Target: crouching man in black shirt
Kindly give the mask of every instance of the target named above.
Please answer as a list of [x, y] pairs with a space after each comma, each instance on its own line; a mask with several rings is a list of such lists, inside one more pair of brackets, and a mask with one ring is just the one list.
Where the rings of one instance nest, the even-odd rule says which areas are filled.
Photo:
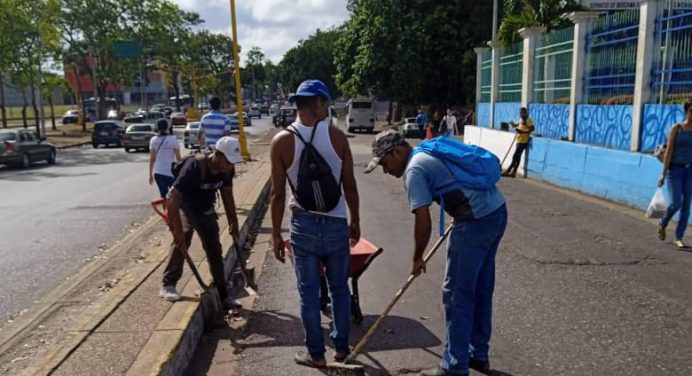
[[193, 230], [197, 231], [207, 256], [212, 275], [225, 309], [239, 308], [239, 303], [229, 296], [225, 277], [217, 214], [215, 210], [216, 191], [220, 190], [221, 195], [229, 225], [229, 232], [236, 240], [239, 233], [235, 203], [232, 190], [232, 179], [235, 172], [234, 165], [243, 161], [238, 141], [231, 137], [222, 137], [216, 144], [215, 150], [210, 154], [200, 154], [185, 159], [167, 197], [169, 225], [174, 238], [174, 244], [163, 277], [163, 286], [159, 295], [170, 302], [181, 299], [175, 287], [182, 274], [184, 262], [184, 256], [181, 250], [187, 251], [193, 235]]

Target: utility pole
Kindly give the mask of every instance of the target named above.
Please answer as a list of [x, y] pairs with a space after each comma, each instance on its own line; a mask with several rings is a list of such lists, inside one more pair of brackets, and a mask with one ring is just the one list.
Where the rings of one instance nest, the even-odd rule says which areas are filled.
[[235, 1], [231, 0], [230, 1], [232, 28], [232, 46], [236, 96], [236, 105], [240, 116], [238, 116], [239, 128], [239, 141], [241, 148], [241, 153], [246, 161], [251, 159], [250, 153], [247, 146], [246, 136], [244, 130], [244, 125], [242, 113], [243, 111], [241, 90], [240, 67], [238, 53], [237, 24], [236, 20]]

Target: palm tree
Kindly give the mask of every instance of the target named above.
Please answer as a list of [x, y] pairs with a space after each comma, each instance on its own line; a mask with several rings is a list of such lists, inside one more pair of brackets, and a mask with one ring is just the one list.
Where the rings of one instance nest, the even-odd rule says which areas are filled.
[[516, 42], [520, 40], [519, 29], [526, 27], [534, 27], [543, 26], [547, 31], [564, 28], [573, 24], [566, 16], [572, 12], [586, 9], [575, 0], [504, 0], [503, 9], [504, 16], [498, 31], [498, 39], [507, 45]]

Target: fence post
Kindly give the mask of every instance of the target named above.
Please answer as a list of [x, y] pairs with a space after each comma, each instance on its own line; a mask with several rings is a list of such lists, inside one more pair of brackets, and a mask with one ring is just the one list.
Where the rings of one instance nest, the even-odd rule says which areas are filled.
[[631, 141], [630, 150], [634, 152], [639, 151], [641, 144], [641, 131], [643, 124], [644, 104], [650, 102], [652, 98], [651, 81], [651, 75], [654, 57], [659, 52], [655, 50], [655, 39], [654, 32], [657, 13], [657, 5], [655, 0], [643, 0], [640, 6], [640, 19], [636, 64], [636, 70], [633, 103], [632, 116]]
[[523, 40], [522, 78], [521, 106], [528, 108], [529, 104], [533, 99], [534, 69], [534, 57], [537, 37], [546, 31], [544, 27], [529, 27], [520, 29], [519, 33]]
[[494, 129], [495, 105], [499, 97], [499, 72], [500, 64], [499, 66], [501, 51], [502, 43], [496, 40], [488, 42], [488, 45], [492, 50], [491, 86], [490, 99], [490, 122], [489, 127]]
[[482, 98], [482, 74], [483, 54], [489, 49], [484, 47], [480, 47], [478, 48], [474, 48], [474, 51], [477, 55], [476, 83], [476, 103], [481, 102]]
[[568, 141], [575, 141], [577, 114], [577, 105], [582, 103], [583, 97], [583, 82], [585, 70], [586, 38], [591, 27], [591, 22], [599, 17], [599, 12], [586, 12], [573, 12], [568, 16], [574, 24], [574, 40], [573, 45], [570, 98]]

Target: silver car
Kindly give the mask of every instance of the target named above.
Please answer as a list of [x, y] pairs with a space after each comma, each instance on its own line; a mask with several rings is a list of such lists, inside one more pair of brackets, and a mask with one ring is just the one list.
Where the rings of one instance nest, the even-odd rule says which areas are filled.
[[0, 130], [0, 164], [17, 165], [27, 169], [33, 163], [40, 160], [44, 160], [49, 164], [54, 164], [56, 160], [56, 148], [50, 143], [46, 142], [45, 138], [39, 137], [32, 131], [21, 128], [17, 129]]
[[126, 130], [123, 136], [123, 143], [125, 151], [128, 152], [132, 149], [143, 149], [148, 150], [151, 138], [156, 135], [155, 129], [153, 124], [131, 124]]
[[183, 134], [183, 143], [185, 148], [191, 148], [199, 146], [198, 135], [201, 123], [199, 122], [189, 122], [186, 127]]

